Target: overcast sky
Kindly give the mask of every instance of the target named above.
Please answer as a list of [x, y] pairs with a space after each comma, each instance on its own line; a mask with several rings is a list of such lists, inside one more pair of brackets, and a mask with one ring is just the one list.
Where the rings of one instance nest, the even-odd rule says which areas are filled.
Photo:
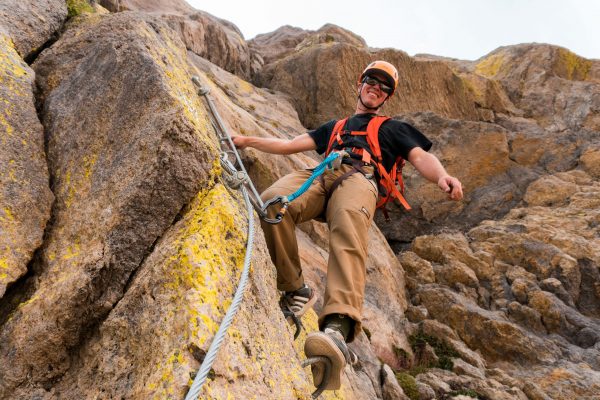
[[234, 23], [240, 29], [247, 40], [261, 33], [270, 32], [285, 24], [315, 31], [326, 23], [333, 23], [362, 36], [370, 47], [390, 47], [405, 51], [410, 55], [424, 53], [470, 60], [478, 59], [499, 46], [529, 42], [548, 43], [563, 46], [586, 58], [600, 59], [600, 0], [392, 0], [374, 1], [336, 0], [254, 0], [247, 1], [214, 0], [186, 0], [194, 7]]

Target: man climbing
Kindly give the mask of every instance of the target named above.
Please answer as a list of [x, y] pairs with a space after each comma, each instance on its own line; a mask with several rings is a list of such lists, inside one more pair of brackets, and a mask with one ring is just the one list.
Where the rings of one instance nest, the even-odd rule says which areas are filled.
[[[378, 116], [380, 108], [393, 94], [398, 84], [398, 72], [392, 64], [384, 61], [375, 61], [368, 65], [359, 77], [357, 88], [357, 103], [354, 115], [343, 121], [332, 120], [314, 130], [289, 140], [273, 138], [234, 136], [233, 141], [238, 148], [252, 147], [260, 151], [275, 154], [290, 154], [312, 150], [319, 152], [345, 151], [340, 168], [328, 170], [302, 195], [289, 204], [287, 214], [278, 225], [262, 223], [270, 255], [277, 269], [277, 286], [283, 293], [281, 302], [299, 318], [317, 301], [313, 290], [304, 283], [295, 233], [296, 224], [316, 218], [326, 219], [330, 230], [330, 243], [326, 286], [322, 310], [319, 319], [319, 332], [309, 333], [305, 343], [306, 356], [328, 356], [332, 362], [331, 376], [325, 389], [339, 389], [341, 373], [347, 363], [353, 363], [352, 354], [346, 346], [361, 330], [361, 316], [365, 287], [368, 232], [378, 202], [378, 187], [388, 199], [401, 196], [390, 182], [390, 176], [395, 173], [398, 157], [409, 161], [422, 176], [435, 183], [453, 200], [459, 201], [463, 196], [461, 184], [458, 179], [449, 175], [436, 157], [428, 152], [432, 144], [422, 133], [407, 123]], [[300, 187], [311, 175], [311, 171], [301, 170], [282, 177], [261, 195], [265, 201], [279, 195], [289, 195]], [[321, 363], [313, 366], [314, 385], [319, 386], [322, 380], [323, 370]], [[373, 141], [366, 131], [371, 131], [378, 140]], [[276, 213], [271, 206], [270, 218]]]

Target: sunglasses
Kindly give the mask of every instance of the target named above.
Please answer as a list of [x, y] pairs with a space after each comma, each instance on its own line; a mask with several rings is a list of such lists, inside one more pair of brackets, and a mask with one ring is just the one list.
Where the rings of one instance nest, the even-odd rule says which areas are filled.
[[392, 93], [392, 88], [390, 87], [385, 83], [375, 78], [370, 76], [366, 76], [363, 80], [363, 83], [365, 83], [371, 86], [375, 86], [379, 85], [380, 89], [384, 92], [389, 95]]

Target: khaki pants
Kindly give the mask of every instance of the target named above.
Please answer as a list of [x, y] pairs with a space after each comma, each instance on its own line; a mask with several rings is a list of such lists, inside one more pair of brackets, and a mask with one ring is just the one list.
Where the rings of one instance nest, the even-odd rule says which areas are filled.
[[[296, 224], [320, 217], [325, 218], [330, 230], [330, 244], [326, 287], [324, 297], [324, 306], [319, 319], [320, 327], [326, 315], [335, 313], [347, 315], [356, 321], [354, 331], [349, 334], [348, 342], [352, 341], [361, 328], [361, 316], [365, 287], [368, 232], [376, 208], [377, 190], [374, 181], [367, 179], [362, 173], [355, 173], [344, 180], [334, 191], [326, 205], [327, 193], [335, 179], [353, 168], [343, 163], [340, 168], [333, 171], [328, 170], [322, 175], [323, 180], [316, 179], [307, 191], [291, 203], [287, 212], [281, 223], [273, 225], [261, 222], [271, 257], [277, 269], [277, 286], [280, 291], [294, 291], [304, 284], [295, 231]], [[277, 181], [260, 196], [265, 201], [279, 195], [289, 195], [298, 189], [311, 175], [310, 170], [301, 170], [288, 175]], [[269, 208], [269, 217], [273, 218], [281, 204]], [[364, 167], [365, 172], [372, 173], [372, 167]]]

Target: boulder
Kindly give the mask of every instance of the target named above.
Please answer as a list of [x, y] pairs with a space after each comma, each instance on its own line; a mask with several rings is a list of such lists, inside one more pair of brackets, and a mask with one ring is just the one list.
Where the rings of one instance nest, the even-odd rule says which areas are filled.
[[539, 312], [532, 308], [514, 301], [507, 304], [507, 309], [508, 315], [511, 320], [527, 329], [540, 334], [547, 334], [548, 332], [542, 320], [542, 316]]
[[14, 309], [11, 317], [0, 329], [0, 376], [3, 381], [0, 397], [24, 385], [46, 385], [59, 379], [72, 365], [72, 349], [81, 343], [85, 335], [102, 321], [121, 298], [131, 277], [159, 237], [165, 232], [181, 210], [201, 188], [209, 185], [217, 157], [214, 133], [210, 130], [206, 112], [196, 95], [189, 73], [184, 46], [167, 26], [155, 20], [132, 14], [118, 14], [80, 20], [37, 60], [34, 66], [42, 104], [41, 117], [46, 130], [48, 165], [55, 195], [52, 219], [30, 280], [33, 289], [31, 295]]
[[148, 13], [156, 16], [168, 24], [180, 37], [187, 49], [228, 71], [248, 80], [250, 79], [251, 66], [253, 59], [243, 35], [236, 25], [226, 20], [214, 16], [206, 12], [195, 9], [183, 0], [153, 0], [149, 1], [133, 0], [118, 1], [114, 0], [101, 0], [100, 4], [112, 12], [133, 11]]
[[485, 259], [481, 259], [477, 256], [482, 254], [474, 254], [466, 237], [461, 233], [445, 233], [437, 235], [426, 235], [415, 238], [412, 249], [417, 254], [424, 259], [432, 261], [442, 265], [446, 265], [450, 268], [458, 272], [466, 267], [472, 271], [463, 271], [464, 276], [459, 282], [473, 286], [477, 286], [477, 279], [489, 280], [493, 274], [492, 268]]
[[4, 296], [8, 286], [14, 283], [26, 273], [34, 252], [42, 243], [43, 232], [50, 217], [50, 210], [54, 198], [51, 191], [44, 145], [44, 130], [38, 118], [34, 104], [33, 85], [35, 73], [21, 58], [13, 46], [10, 38], [0, 31], [0, 128], [3, 132], [0, 149], [0, 299]]
[[245, 79], [250, 81], [252, 56], [240, 30], [231, 22], [217, 18], [208, 13], [200, 11], [194, 11], [184, 15], [165, 14], [160, 17], [174, 30], [179, 34], [187, 49], [228, 71], [233, 73]]
[[481, 379], [485, 379], [485, 372], [477, 368], [466, 362], [460, 358], [456, 358], [451, 361], [453, 361], [453, 366], [452, 371], [458, 375], [467, 375], [476, 378]]
[[436, 281], [451, 287], [454, 287], [459, 284], [469, 287], [479, 287], [479, 282], [473, 270], [463, 263], [456, 261], [451, 261], [453, 262], [446, 263], [439, 266], [434, 266], [434, 270], [436, 274]]
[[588, 173], [596, 178], [600, 178], [600, 147], [590, 147], [584, 151], [580, 158], [581, 164], [582, 162], [583, 167]]
[[578, 191], [578, 188], [576, 184], [570, 182], [566, 182], [554, 176], [544, 176], [531, 184], [527, 189], [524, 198], [528, 205], [533, 206], [540, 205], [538, 206], [561, 205], [565, 205], [571, 195]]
[[560, 362], [552, 366], [538, 367], [532, 369], [516, 368], [514, 372], [521, 379], [526, 382], [523, 390], [527, 395], [531, 399], [547, 400], [552, 399], [567, 400], [577, 398], [593, 398], [600, 390], [600, 375], [597, 370], [592, 369], [585, 363], [580, 364], [568, 362]]
[[16, 50], [21, 57], [29, 61], [42, 50], [45, 44], [50, 41], [61, 27], [67, 18], [67, 3], [63, 0], [3, 0], [0, 4], [0, 31], [4, 30], [13, 43]]
[[[192, 377], [197, 373], [237, 288], [246, 250], [248, 216], [240, 195], [233, 195], [221, 183], [201, 191], [186, 208], [182, 216], [161, 238], [139, 269], [126, 294], [103, 322], [96, 337], [81, 349], [80, 361], [54, 389], [66, 398], [78, 398], [92, 395], [113, 398], [183, 398], [187, 394]], [[218, 353], [207, 382], [201, 387], [200, 398], [243, 398], [250, 392], [261, 398], [294, 399], [299, 392], [307, 395], [312, 390], [310, 380], [300, 366], [299, 354], [293, 345], [293, 333], [277, 308], [278, 293], [275, 287], [275, 277], [262, 235], [257, 231], [252, 262], [253, 268], [243, 300]], [[229, 237], [217, 247], [213, 237]], [[311, 322], [306, 325], [314, 329], [316, 320], [313, 312]]]
[[382, 388], [382, 396], [383, 400], [409, 400], [400, 386], [391, 368], [387, 364], [383, 364], [381, 372]]
[[434, 319], [427, 319], [420, 325], [423, 333], [434, 337], [446, 343], [458, 353], [462, 359], [479, 369], [485, 369], [486, 365], [485, 361], [479, 353], [470, 349], [458, 336], [457, 333], [448, 326]]
[[599, 61], [585, 59], [564, 48], [542, 44], [521, 44], [521, 45], [501, 47], [474, 62], [471, 67], [475, 73], [500, 82], [513, 104], [524, 112], [523, 116], [535, 119], [541, 126], [556, 132], [567, 129], [576, 131], [582, 128], [598, 131], [600, 120], [598, 116], [598, 98], [592, 94], [600, 87], [600, 77], [595, 66]]
[[528, 333], [518, 326], [508, 321], [502, 314], [492, 312], [482, 309], [445, 288], [432, 285], [423, 285], [419, 291], [419, 298], [434, 318], [450, 326], [470, 348], [479, 350], [488, 361], [508, 360], [522, 362], [549, 362], [558, 358], [558, 348], [549, 342]]
[[403, 268], [407, 275], [416, 279], [418, 283], [435, 283], [435, 275], [434, 270], [430, 262], [425, 260], [412, 251], [400, 252], [398, 258]]
[[307, 30], [287, 25], [283, 26], [272, 32], [258, 35], [254, 38], [248, 41], [250, 48], [260, 54], [264, 64], [270, 64], [284, 58], [292, 53], [300, 51], [305, 48], [322, 43], [346, 43], [358, 47], [367, 47], [366, 42], [359, 36], [341, 27], [331, 24], [327, 24], [315, 31]]
[[311, 34], [310, 32], [301, 28], [288, 25], [284, 25], [272, 32], [260, 34], [248, 41], [250, 48], [260, 54], [262, 63], [261, 68], [264, 64], [268, 64], [286, 56], [294, 51], [297, 45], [302, 42], [305, 38]]

